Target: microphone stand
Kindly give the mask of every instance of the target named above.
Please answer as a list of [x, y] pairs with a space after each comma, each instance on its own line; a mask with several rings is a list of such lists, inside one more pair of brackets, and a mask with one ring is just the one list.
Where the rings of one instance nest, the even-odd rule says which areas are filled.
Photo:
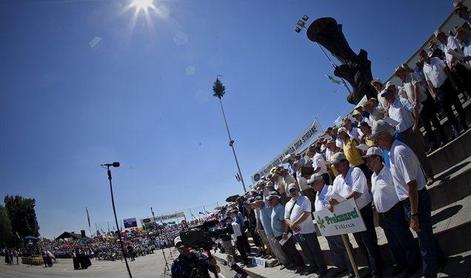
[[112, 184], [112, 177], [111, 173], [110, 166], [114, 166], [109, 164], [104, 166], [107, 168], [107, 172], [109, 183], [111, 195], [112, 205], [117, 230], [122, 252], [125, 262], [127, 270], [128, 273], [130, 278], [132, 278], [132, 276], [128, 263], [126, 256], [126, 254], [122, 237], [121, 238], [121, 233], [118, 222], [117, 217], [114, 200]]

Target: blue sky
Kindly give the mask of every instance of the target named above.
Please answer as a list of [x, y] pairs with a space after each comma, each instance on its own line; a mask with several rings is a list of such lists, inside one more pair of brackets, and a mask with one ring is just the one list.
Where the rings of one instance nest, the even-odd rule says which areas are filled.
[[294, 23], [305, 13], [312, 18], [332, 16], [344, 25], [344, 32], [355, 52], [364, 47], [369, 53], [374, 76], [384, 79], [390, 76], [393, 68], [409, 57], [451, 12], [451, 1], [436, 0], [432, 1], [300, 1], [154, 0], [159, 13], [150, 12], [147, 21], [144, 12], [136, 16], [134, 10], [126, 10], [130, 0], [102, 1], [13, 0], [0, 2], [0, 139], [0, 196], [18, 194], [36, 199], [41, 235], [51, 237], [65, 231], [87, 230], [85, 207], [89, 209], [93, 223], [105, 228], [112, 215], [105, 170], [99, 167], [101, 162], [120, 161], [123, 167], [113, 170], [115, 194], [119, 218], [149, 216], [150, 205], [159, 214], [192, 208], [197, 212], [203, 204], [209, 207], [242, 190], [234, 178], [236, 170], [218, 104], [210, 91], [216, 76], [221, 75], [226, 88], [224, 103], [245, 180], [276, 155], [315, 118], [325, 127], [353, 107], [347, 103], [343, 87], [330, 83], [324, 76], [332, 71], [323, 53], [302, 34], [293, 33]]

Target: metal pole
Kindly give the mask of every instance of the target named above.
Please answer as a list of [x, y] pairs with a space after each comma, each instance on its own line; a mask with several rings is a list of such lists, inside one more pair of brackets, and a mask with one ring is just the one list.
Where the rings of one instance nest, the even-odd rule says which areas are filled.
[[130, 278], [132, 278], [132, 276], [128, 263], [126, 256], [126, 254], [122, 237], [121, 236], [121, 232], [119, 228], [115, 206], [113, 192], [112, 183], [112, 179], [111, 172], [109, 168], [111, 166], [107, 166], [107, 171], [110, 188], [112, 204], [116, 226], [118, 234], [119, 240], [120, 238], [120, 243], [122, 252], [125, 262], [127, 270], [128, 273]]
[[244, 191], [245, 192], [247, 191], [246, 188], [245, 184], [238, 160], [233, 144], [234, 144], [234, 140], [233, 142], [230, 132], [225, 114], [224, 107], [223, 109], [222, 99], [220, 98], [218, 98], [220, 103], [221, 108], [225, 124], [229, 139], [229, 146], [231, 147], [234, 157], [238, 171], [240, 178]]

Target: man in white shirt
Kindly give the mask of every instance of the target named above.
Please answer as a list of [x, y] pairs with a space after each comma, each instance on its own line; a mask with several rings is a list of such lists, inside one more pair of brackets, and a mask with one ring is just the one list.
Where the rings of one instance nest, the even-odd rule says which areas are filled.
[[[349, 273], [348, 277], [354, 277], [353, 269], [352, 269], [345, 246], [342, 239], [340, 235], [335, 236], [327, 236], [326, 238], [328, 242], [329, 248], [334, 254], [334, 258], [335, 264], [338, 268], [338, 272], [332, 276], [338, 276], [342, 273], [346, 271]], [[329, 206], [329, 201], [331, 194], [332, 186], [325, 183], [323, 177], [317, 174], [313, 174], [309, 180], [308, 179], [308, 184], [316, 191], [315, 206], [315, 210], [318, 211], [325, 209]]]
[[322, 176], [327, 184], [330, 184], [330, 175], [328, 174], [326, 161], [322, 153], [321, 152], [321, 147], [317, 144], [314, 148], [315, 153], [312, 159], [312, 165], [314, 169], [314, 173], [316, 173]]
[[[429, 93], [427, 87], [423, 74], [414, 72], [407, 64], [403, 64], [395, 70], [395, 74], [402, 82], [402, 89], [407, 92], [408, 99], [416, 111], [416, 115], [419, 115], [422, 124], [426, 132], [429, 141], [432, 145], [429, 150], [430, 151], [442, 145], [446, 138], [443, 127], [438, 119], [436, 105]], [[436, 133], [439, 133], [440, 138], [439, 140]], [[434, 132], [432, 129], [432, 125], [435, 130]]]
[[390, 168], [396, 193], [404, 208], [405, 215], [408, 219], [410, 228], [416, 232], [418, 236], [422, 262], [423, 273], [425, 277], [437, 277], [440, 251], [433, 234], [431, 219], [431, 210], [430, 197], [425, 185], [425, 178], [419, 161], [414, 152], [408, 146], [394, 138], [394, 128], [384, 121], [378, 121], [373, 128], [372, 137], [378, 146], [385, 150], [389, 150]]
[[311, 212], [311, 203], [307, 197], [300, 194], [297, 184], [293, 183], [288, 186], [288, 190], [291, 197], [285, 207], [285, 220], [293, 232], [294, 237], [301, 247], [305, 258], [309, 264], [309, 268], [303, 274], [318, 272], [319, 276], [317, 277], [324, 277], [327, 272], [327, 267], [323, 257], [317, 237], [315, 232], [315, 228]]
[[389, 105], [388, 113], [390, 118], [397, 122], [396, 131], [399, 135], [400, 140], [406, 144], [415, 152], [421, 163], [427, 176], [432, 179], [433, 175], [431, 165], [425, 153], [425, 143], [422, 134], [419, 130], [419, 119], [417, 111], [408, 100], [398, 96], [396, 86], [389, 82], [385, 85], [385, 89], [380, 95], [385, 98]]
[[250, 263], [248, 259], [247, 254], [245, 250], [244, 241], [242, 237], [243, 236], [242, 234], [241, 227], [238, 223], [237, 220], [238, 214], [238, 210], [234, 210], [230, 212], [230, 216], [233, 220], [231, 224], [233, 231], [232, 237], [236, 244], [236, 247], [243, 261], [243, 264], [249, 265]]
[[373, 172], [371, 180], [372, 185], [371, 189], [373, 197], [373, 202], [380, 219], [380, 225], [383, 229], [389, 244], [389, 248], [397, 264], [393, 270], [392, 275], [397, 275], [402, 272], [406, 272], [404, 276], [410, 277], [416, 272], [419, 264], [419, 251], [416, 243], [407, 223], [402, 204], [397, 196], [394, 185], [392, 176], [389, 169], [383, 164], [382, 151], [379, 147], [370, 147], [365, 156], [368, 166]]
[[364, 221], [366, 227], [366, 231], [355, 233], [353, 234], [360, 249], [367, 258], [369, 270], [373, 277], [382, 277], [382, 264], [377, 242], [377, 238], [373, 218], [373, 213], [371, 205], [372, 197], [368, 189], [366, 177], [360, 168], [356, 167], [350, 167], [348, 161], [343, 153], [339, 152], [334, 155], [331, 162], [339, 173], [333, 182], [332, 195], [329, 202], [329, 209], [333, 210], [333, 206], [346, 199], [354, 199]]
[[456, 131], [460, 131], [460, 127], [452, 109], [453, 104], [459, 116], [461, 125], [463, 129], [468, 129], [468, 125], [466, 121], [466, 114], [458, 97], [458, 93], [455, 89], [450, 78], [451, 74], [448, 68], [444, 62], [438, 58], [434, 57], [430, 58], [425, 50], [421, 50], [419, 54], [420, 60], [423, 64], [423, 72], [429, 88], [429, 92], [439, 106], [442, 107], [450, 123]]
[[462, 43], [457, 38], [457, 36], [447, 36], [442, 32], [437, 32], [436, 39], [443, 43], [446, 47], [445, 55], [447, 64], [452, 73], [455, 84], [461, 92], [463, 92], [469, 99], [469, 93], [471, 89], [471, 72], [466, 65], [470, 58], [465, 56]]

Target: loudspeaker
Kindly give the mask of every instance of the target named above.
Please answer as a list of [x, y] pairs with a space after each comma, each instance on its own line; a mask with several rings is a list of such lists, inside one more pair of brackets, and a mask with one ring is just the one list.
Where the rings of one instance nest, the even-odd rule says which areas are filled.
[[86, 237], [85, 230], [81, 230], [81, 237], [84, 238]]

